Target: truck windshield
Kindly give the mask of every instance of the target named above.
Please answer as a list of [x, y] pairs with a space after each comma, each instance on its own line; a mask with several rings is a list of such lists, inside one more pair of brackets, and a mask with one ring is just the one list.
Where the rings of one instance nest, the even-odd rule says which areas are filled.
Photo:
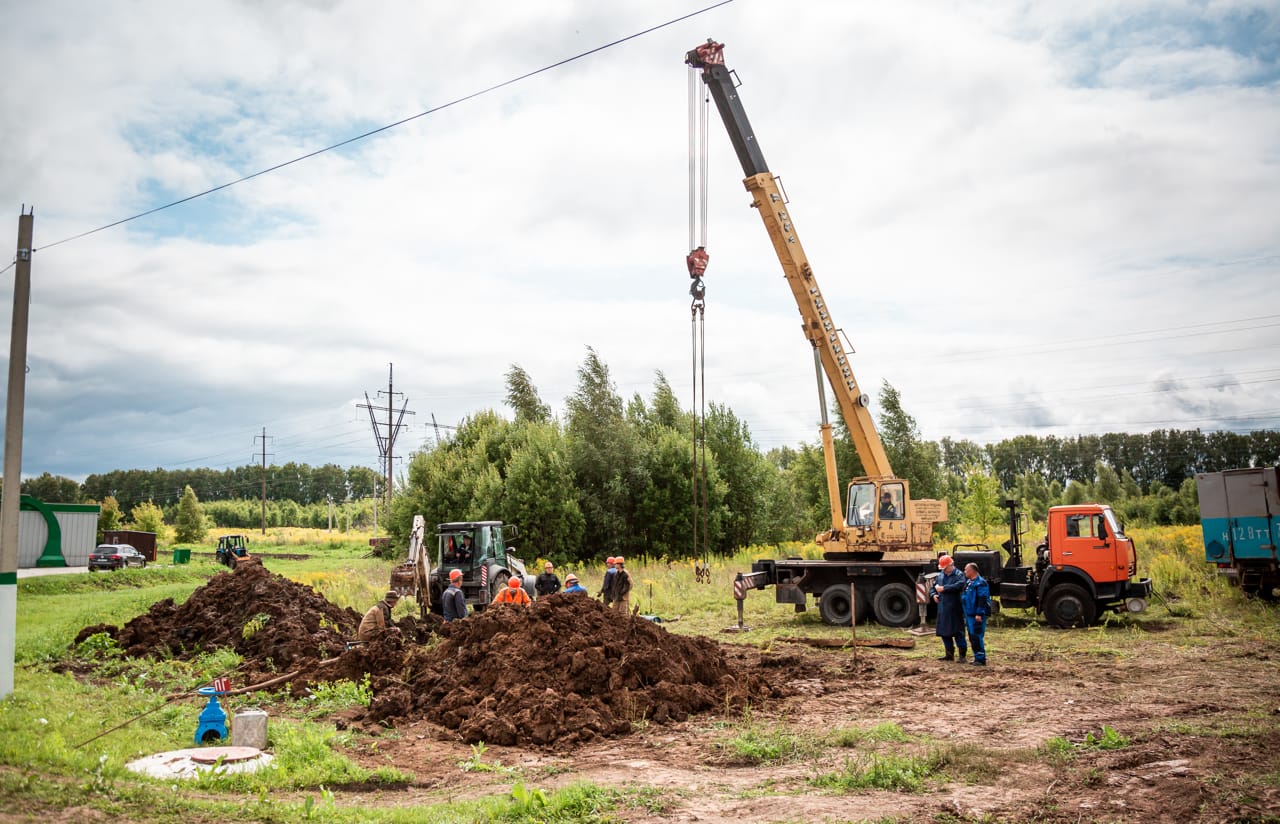
[[871, 483], [864, 483], [860, 484], [851, 484], [849, 488], [847, 523], [851, 526], [869, 526], [873, 525], [875, 494], [875, 486]]
[[1108, 530], [1113, 535], [1123, 535], [1123, 531], [1115, 516], [1114, 511], [1108, 508], [1103, 510]]

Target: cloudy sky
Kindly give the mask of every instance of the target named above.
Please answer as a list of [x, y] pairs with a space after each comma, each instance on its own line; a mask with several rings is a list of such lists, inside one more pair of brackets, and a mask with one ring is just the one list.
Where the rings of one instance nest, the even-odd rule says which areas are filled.
[[[472, 0], [468, 2], [0, 2], [7, 80], [0, 88], [0, 247], [14, 249], [21, 204], [36, 205], [24, 472], [82, 476], [116, 468], [235, 466], [250, 462], [265, 427], [270, 461], [377, 465], [364, 394], [384, 405], [389, 363], [413, 414], [396, 447], [401, 454], [432, 441], [431, 418], [449, 426], [484, 408], [504, 409], [504, 373], [515, 362], [530, 372], [543, 398], [561, 413], [589, 345], [601, 354], [623, 395], [648, 394], [659, 369], [690, 400], [690, 324], [684, 256], [688, 250], [687, 50], [710, 37], [722, 41], [765, 156], [791, 198], [791, 213], [836, 320], [856, 347], [855, 372], [869, 392], [890, 381], [927, 436], [988, 442], [1016, 434], [1280, 427], [1280, 313], [1273, 295], [1280, 271], [1280, 2], [971, 2], [737, 1], [189, 203], [73, 240], [61, 241], [428, 110], [712, 5], [713, 0]], [[745, 418], [761, 448], [815, 440], [818, 411], [810, 353], [772, 248], [741, 184], [741, 171], [717, 118], [710, 139], [707, 395]], [[0, 276], [7, 331], [13, 269]]]

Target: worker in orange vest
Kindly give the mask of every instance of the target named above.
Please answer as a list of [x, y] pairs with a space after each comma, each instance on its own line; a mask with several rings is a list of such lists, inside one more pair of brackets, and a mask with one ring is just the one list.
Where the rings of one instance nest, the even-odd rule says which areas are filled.
[[511, 576], [508, 582], [508, 586], [500, 591], [491, 602], [492, 605], [508, 604], [531, 605], [531, 599], [523, 588], [521, 579], [516, 576]]

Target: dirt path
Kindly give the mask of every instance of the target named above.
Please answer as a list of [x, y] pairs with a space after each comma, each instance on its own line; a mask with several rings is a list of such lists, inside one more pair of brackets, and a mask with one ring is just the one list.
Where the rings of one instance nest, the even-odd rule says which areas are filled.
[[[401, 807], [475, 792], [502, 792], [515, 780], [550, 789], [582, 780], [634, 789], [639, 802], [622, 815], [629, 822], [878, 821], [998, 820], [1003, 821], [1253, 821], [1280, 812], [1280, 647], [1256, 638], [1213, 644], [1160, 639], [1158, 632], [1124, 653], [1053, 655], [1034, 651], [997, 658], [987, 669], [934, 661], [931, 638], [916, 652], [862, 651], [856, 667], [848, 654], [781, 645], [766, 654], [749, 647], [726, 647], [731, 663], [776, 674], [795, 694], [751, 711], [697, 716], [676, 724], [646, 726], [629, 736], [594, 743], [563, 753], [500, 747], [487, 748], [479, 760], [512, 772], [465, 771], [458, 766], [475, 753], [442, 728], [420, 722], [376, 738], [376, 756], [358, 755], [367, 765], [393, 765], [419, 777], [411, 787], [360, 801]], [[811, 785], [811, 778], [872, 754], [942, 756], [945, 761], [919, 792], [865, 790], [835, 795]], [[793, 731], [806, 746], [801, 754], [777, 764], [746, 764], [724, 745], [747, 729]], [[888, 722], [898, 726], [908, 740], [841, 747], [829, 742], [832, 731], [847, 728], [869, 729]], [[1101, 740], [1104, 724], [1129, 740], [1114, 750], [1085, 746], [1088, 735]], [[1057, 758], [1044, 748], [1054, 736], [1079, 744]], [[783, 666], [761, 666], [770, 657], [783, 659]]]

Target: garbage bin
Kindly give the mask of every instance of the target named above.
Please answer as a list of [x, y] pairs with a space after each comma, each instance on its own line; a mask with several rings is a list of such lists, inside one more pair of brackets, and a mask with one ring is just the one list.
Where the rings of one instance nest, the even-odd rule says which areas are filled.
[[188, 548], [175, 548], [173, 551], [173, 562], [175, 565], [182, 564], [188, 564], [190, 560], [191, 550]]

